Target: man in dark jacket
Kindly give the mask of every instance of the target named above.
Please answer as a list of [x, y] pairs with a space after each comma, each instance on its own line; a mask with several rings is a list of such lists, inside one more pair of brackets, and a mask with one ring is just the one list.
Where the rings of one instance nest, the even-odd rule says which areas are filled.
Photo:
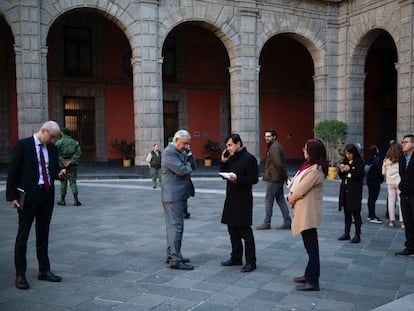
[[401, 202], [401, 209], [403, 216], [405, 227], [405, 237], [406, 235], [405, 249], [394, 254], [397, 256], [414, 256], [414, 161], [413, 157], [414, 147], [414, 135], [410, 134], [403, 137], [402, 146], [403, 153], [399, 160], [399, 172], [401, 179], [399, 186]]
[[[47, 121], [41, 127], [38, 132], [29, 137], [19, 140], [12, 150], [8, 172], [6, 194], [6, 198], [10, 203], [10, 207], [18, 209], [18, 230], [15, 245], [15, 261], [16, 275], [15, 286], [19, 289], [28, 289], [29, 285], [25, 276], [27, 265], [26, 253], [27, 249], [27, 243], [32, 223], [36, 222], [36, 251], [39, 270], [37, 279], [52, 282], [61, 282], [61, 277], [50, 272], [50, 264], [48, 254], [48, 246], [49, 230], [54, 204], [54, 179], [64, 179], [66, 173], [65, 169], [60, 170], [58, 163], [58, 151], [54, 143], [60, 137], [60, 127], [55, 121]], [[25, 193], [24, 207], [22, 201], [19, 197], [19, 191]]]
[[242, 239], [245, 241], [245, 250], [246, 264], [242, 267], [241, 272], [250, 272], [256, 269], [255, 243], [252, 228], [252, 214], [253, 204], [252, 185], [258, 183], [258, 167], [256, 158], [246, 150], [239, 135], [233, 134], [226, 139], [226, 149], [221, 156], [221, 171], [229, 173], [225, 177], [227, 180], [226, 195], [221, 222], [227, 225], [232, 247], [231, 257], [228, 261], [220, 262], [222, 266], [242, 265], [243, 248]]

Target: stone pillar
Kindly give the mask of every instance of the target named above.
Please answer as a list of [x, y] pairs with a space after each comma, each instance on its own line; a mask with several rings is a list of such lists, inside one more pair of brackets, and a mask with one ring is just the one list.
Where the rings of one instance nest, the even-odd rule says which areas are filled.
[[158, 9], [156, 0], [147, 0], [139, 2], [141, 20], [138, 21], [140, 31], [138, 39], [132, 41], [138, 44], [132, 47], [133, 53], [132, 63], [133, 71], [134, 104], [135, 142], [136, 149], [135, 166], [147, 166], [145, 162], [146, 156], [152, 149], [153, 143], [158, 143], [163, 147], [163, 121], [162, 88], [162, 62], [159, 58], [160, 52], [158, 46]]
[[364, 83], [366, 75], [362, 73], [358, 74], [354, 72], [348, 79], [348, 92], [349, 92], [347, 104], [345, 108], [346, 115], [345, 116], [346, 120], [345, 121], [348, 125], [348, 142], [359, 143], [364, 147]]
[[40, 27], [40, 11], [37, 0], [29, 4], [20, 5], [19, 9], [20, 15], [20, 33], [16, 33], [15, 40], [16, 68], [16, 79], [17, 101], [18, 134], [19, 138], [32, 135], [40, 126], [44, 122], [48, 120], [47, 81], [46, 56], [47, 52], [47, 48], [40, 45], [41, 40]]
[[412, 1], [402, 0], [400, 2], [401, 26], [401, 36], [397, 48], [400, 56], [396, 65], [398, 83], [397, 114], [397, 135], [396, 139], [401, 140], [404, 135], [414, 133], [414, 102], [413, 104], [414, 96], [414, 24], [414, 5]]
[[260, 157], [260, 152], [259, 148], [260, 144], [259, 103], [259, 75], [258, 58], [256, 44], [256, 22], [258, 10], [253, 2], [247, 1], [243, 1], [240, 6], [240, 36], [241, 36], [238, 54], [240, 58], [230, 69], [231, 107], [231, 131], [234, 133], [239, 133], [245, 146], [249, 152], [256, 156], [259, 161]]

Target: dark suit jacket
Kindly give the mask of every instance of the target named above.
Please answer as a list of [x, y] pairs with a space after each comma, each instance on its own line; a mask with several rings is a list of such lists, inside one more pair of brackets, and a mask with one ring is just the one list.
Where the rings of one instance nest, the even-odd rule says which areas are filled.
[[399, 186], [399, 188], [401, 191], [401, 195], [414, 195], [414, 156], [411, 156], [410, 160], [409, 161], [408, 166], [406, 166], [406, 159], [404, 154], [400, 156], [399, 161], [399, 172], [401, 179]]
[[[20, 187], [26, 191], [26, 198], [31, 197], [38, 185], [39, 175], [38, 165], [39, 165], [33, 136], [19, 140], [14, 147], [11, 154], [8, 172], [6, 194], [7, 201], [12, 201], [17, 199], [17, 188]], [[53, 180], [58, 178], [59, 169], [58, 162], [58, 154], [57, 147], [53, 144], [48, 144], [47, 147], [49, 159], [49, 173], [51, 181], [51, 192], [54, 196], [54, 185]]]

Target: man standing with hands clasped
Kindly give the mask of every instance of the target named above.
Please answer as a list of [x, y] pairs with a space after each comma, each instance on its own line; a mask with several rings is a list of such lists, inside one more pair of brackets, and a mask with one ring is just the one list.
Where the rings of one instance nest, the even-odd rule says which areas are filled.
[[67, 172], [66, 178], [61, 182], [60, 190], [61, 194], [61, 200], [57, 204], [62, 206], [66, 205], [65, 198], [67, 192], [67, 188], [68, 180], [74, 199], [74, 206], [82, 206], [81, 202], [78, 200], [77, 175], [77, 167], [78, 167], [81, 154], [81, 149], [78, 141], [71, 137], [71, 133], [69, 129], [64, 126], [61, 130], [61, 138], [55, 143], [58, 149], [59, 159], [59, 164], [61, 168], [65, 168]]
[[192, 270], [195, 268], [189, 264], [189, 258], [182, 257], [181, 248], [184, 225], [184, 210], [187, 200], [190, 196], [194, 196], [194, 187], [190, 175], [193, 171], [187, 154], [190, 150], [191, 137], [188, 131], [184, 130], [178, 130], [175, 134], [172, 142], [165, 148], [161, 162], [162, 174], [162, 180], [161, 199], [163, 206], [166, 225], [167, 245], [167, 257], [166, 261], [169, 265], [171, 269]]
[[[19, 140], [12, 150], [8, 172], [6, 194], [6, 198], [12, 208], [18, 208], [18, 230], [15, 245], [15, 261], [16, 275], [15, 286], [19, 289], [28, 289], [29, 285], [25, 276], [27, 265], [26, 253], [27, 249], [27, 242], [33, 221], [36, 219], [36, 251], [39, 267], [37, 279], [52, 282], [61, 282], [61, 277], [50, 272], [50, 264], [48, 254], [48, 244], [49, 230], [54, 204], [54, 179], [64, 179], [66, 172], [65, 168], [59, 171], [57, 147], [53, 144], [60, 136], [60, 127], [55, 121], [46, 121], [37, 132], [32, 136]], [[25, 193], [24, 207], [20, 205], [18, 199], [19, 188]]]
[[264, 137], [267, 147], [263, 179], [266, 183], [265, 206], [265, 217], [264, 222], [256, 227], [257, 230], [264, 230], [271, 229], [271, 217], [272, 217], [274, 201], [276, 200], [280, 208], [283, 218], [283, 224], [275, 229], [290, 229], [291, 225], [291, 218], [289, 215], [289, 210], [284, 195], [283, 188], [287, 178], [287, 173], [285, 163], [284, 151], [283, 148], [277, 140], [277, 132], [272, 128], [269, 129], [265, 130]]

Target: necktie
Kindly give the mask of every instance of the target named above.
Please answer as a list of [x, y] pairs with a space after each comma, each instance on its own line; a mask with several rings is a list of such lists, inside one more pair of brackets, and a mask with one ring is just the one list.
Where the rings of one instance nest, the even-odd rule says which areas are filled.
[[44, 183], [44, 188], [49, 191], [50, 185], [46, 168], [45, 157], [44, 159], [43, 148], [43, 144], [39, 144], [40, 152], [40, 160], [41, 164], [42, 172]]

